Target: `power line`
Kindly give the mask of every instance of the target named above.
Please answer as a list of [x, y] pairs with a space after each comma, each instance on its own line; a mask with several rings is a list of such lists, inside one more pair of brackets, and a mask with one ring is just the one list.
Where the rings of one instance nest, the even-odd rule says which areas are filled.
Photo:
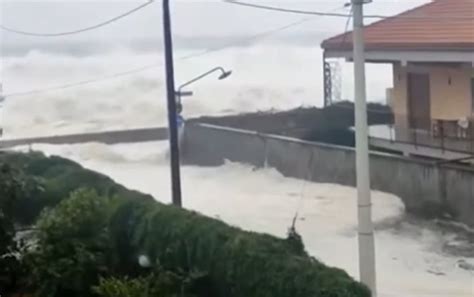
[[340, 46], [342, 47], [343, 45], [346, 41], [349, 30], [350, 22], [352, 18], [353, 14], [353, 8], [351, 5], [351, 8], [349, 16], [347, 19], [345, 26], [345, 29], [343, 34], [343, 38], [342, 38]]
[[[186, 56], [180, 58], [181, 60], [185, 60], [205, 55], [214, 52], [222, 50], [230, 47], [235, 46], [256, 40], [261, 39], [274, 34], [300, 25], [315, 20], [314, 17], [307, 17], [283, 26], [256, 34], [252, 36], [242, 38], [234, 42], [229, 43], [225, 45], [213, 48], [210, 48], [202, 52], [198, 53], [190, 54]], [[345, 8], [347, 6], [339, 6], [334, 9], [329, 11], [329, 13]]]
[[86, 85], [117, 78], [145, 71], [146, 70], [160, 66], [162, 64], [153, 64], [151, 65], [145, 66], [138, 68], [133, 69], [104, 76], [97, 78], [74, 82], [42, 89], [32, 90], [23, 92], [19, 92], [7, 94], [4, 95], [5, 98], [31, 95], [48, 92], [66, 89]]
[[56, 37], [76, 34], [84, 32], [93, 30], [110, 24], [128, 16], [146, 7], [154, 2], [154, 0], [149, 0], [149, 1], [138, 6], [128, 11], [110, 19], [94, 25], [80, 29], [69, 31], [54, 33], [40, 33], [30, 32], [8, 27], [2, 24], [0, 27], [2, 30], [13, 33], [27, 36], [46, 37]]
[[[68, 83], [63, 85], [55, 86], [48, 88], [7, 94], [3, 97], [16, 97], [36, 94], [71, 88], [91, 84], [137, 73], [156, 67], [161, 66], [161, 63], [146, 66], [126, 71], [108, 75], [102, 77], [76, 82]], [[302, 24], [314, 20], [314, 18], [303, 18], [298, 21], [273, 29], [258, 33], [254, 35], [240, 39], [235, 42], [229, 43], [223, 46], [221, 46], [204, 50], [204, 51], [179, 57], [178, 59], [183, 61], [202, 56], [225, 49], [229, 47], [239, 45], [253, 40], [257, 40]], [[337, 7], [330, 11], [336, 11], [346, 7], [345, 5], [341, 7]]]
[[[220, 0], [225, 3], [242, 6], [258, 9], [280, 12], [297, 14], [312, 15], [320, 16], [339, 17], [348, 18], [349, 14], [330, 12], [326, 12], [303, 10], [280, 7], [271, 6], [251, 3], [233, 0]], [[456, 19], [457, 20], [461, 19], [468, 20], [474, 20], [474, 15], [467, 16], [469, 15], [463, 16], [455, 15], [451, 16], [447, 15], [430, 16], [424, 15], [411, 16], [407, 15], [401, 16], [391, 16], [372, 14], [374, 15], [365, 15], [364, 18], [369, 19], [386, 19], [395, 17], [401, 19], [424, 19], [441, 20], [445, 19], [452, 20]]]
[[[161, 66], [161, 63], [146, 66], [104, 76], [97, 78], [74, 82], [42, 89], [33, 90], [22, 92], [17, 92], [3, 95], [5, 97], [15, 97], [31, 95], [77, 87], [117, 78], [134, 74], [156, 67]], [[229, 43], [223, 46], [207, 49], [201, 52], [191, 54], [180, 57], [177, 59], [183, 61], [202, 56], [226, 49], [227, 48], [245, 43], [253, 40], [257, 40], [302, 24], [314, 20], [314, 18], [304, 18], [295, 22], [273, 29], [255, 34], [251, 36], [240, 39], [235, 42]], [[345, 5], [337, 7], [329, 12], [336, 11], [346, 7]], [[153, 0], [141, 6], [142, 9], [146, 5], [147, 5], [154, 1]], [[140, 8], [136, 7], [135, 11]]]
[[282, 12], [298, 14], [312, 15], [321, 16], [341, 17], [345, 17], [349, 16], [347, 14], [331, 12], [324, 12], [310, 11], [293, 9], [263, 5], [244, 2], [240, 1], [230, 0], [222, 0], [222, 2], [229, 4], [231, 4], [248, 7], [253, 8]]
[[[130, 75], [144, 71], [156, 67], [161, 66], [161, 63], [146, 66], [104, 76], [97, 78], [74, 82], [48, 88], [28, 91], [5, 94], [4, 97], [17, 97], [37, 94], [54, 91], [72, 88], [80, 86], [86, 85]], [[207, 49], [201, 52], [191, 54], [179, 57], [178, 60], [183, 61], [199, 57], [229, 48], [229, 47], [239, 45], [253, 40], [257, 40], [302, 24], [315, 19], [313, 18], [305, 18], [298, 21], [273, 29], [255, 34], [251, 36], [240, 39], [235, 42], [229, 43], [223, 46]], [[335, 10], [341, 9], [341, 7], [337, 7]]]
[[305, 18], [300, 20], [278, 28], [256, 34], [252, 36], [242, 38], [235, 42], [232, 42], [222, 46], [207, 49], [201, 52], [187, 55], [178, 59], [182, 60], [187, 60], [193, 58], [202, 56], [234, 46], [244, 44], [251, 41], [260, 39], [265, 37], [279, 32], [302, 24], [310, 21], [315, 20], [312, 18]]
[[[341, 75], [341, 71], [339, 61], [329, 61], [326, 59], [326, 55], [323, 55], [324, 81], [324, 91], [325, 97], [324, 102], [324, 106], [327, 106], [328, 102], [330, 104], [334, 101], [341, 99], [341, 82], [342, 78]], [[343, 35], [339, 43], [339, 47], [343, 46], [347, 39], [350, 23], [353, 13], [353, 7], [351, 6], [349, 17], [347, 17]]]

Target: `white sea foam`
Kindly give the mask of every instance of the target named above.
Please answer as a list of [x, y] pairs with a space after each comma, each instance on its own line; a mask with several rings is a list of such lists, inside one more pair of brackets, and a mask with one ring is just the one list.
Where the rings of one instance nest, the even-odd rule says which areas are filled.
[[[205, 78], [188, 89], [194, 91], [194, 96], [184, 98], [184, 113], [186, 117], [276, 109], [280, 110], [302, 106], [321, 106], [323, 102], [321, 52], [317, 47], [275, 46], [267, 45], [251, 47], [232, 48], [190, 60], [180, 60], [179, 57], [200, 51], [176, 51], [176, 86], [216, 66], [223, 66], [233, 71], [233, 75], [224, 81], [217, 81], [217, 75]], [[7, 97], [0, 115], [0, 125], [4, 126], [5, 137], [32, 136], [106, 130], [122, 128], [164, 125], [166, 121], [166, 106], [163, 68], [159, 66], [133, 75], [121, 77], [79, 87], [17, 97]], [[9, 56], [3, 62], [3, 81], [5, 94], [48, 88], [69, 83], [104, 77], [110, 74], [161, 63], [162, 57], [160, 53], [137, 53], [122, 49], [106, 55], [78, 56], [31, 51], [25, 56]], [[369, 72], [369, 97], [373, 100], [382, 100], [385, 95], [384, 89], [390, 86], [390, 71], [384, 66], [373, 67]], [[352, 85], [350, 64], [343, 68], [343, 96], [349, 98]], [[386, 70], [381, 72], [380, 67]]]

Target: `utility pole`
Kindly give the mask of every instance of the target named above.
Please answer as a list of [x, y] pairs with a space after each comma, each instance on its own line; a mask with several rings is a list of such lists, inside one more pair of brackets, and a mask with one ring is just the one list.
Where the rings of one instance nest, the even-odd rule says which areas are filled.
[[169, 0], [163, 0], [163, 21], [165, 56], [166, 76], [167, 98], [168, 116], [170, 151], [171, 179], [172, 187], [172, 203], [178, 207], [182, 207], [180, 172], [180, 161], [178, 140], [177, 119], [174, 75], [173, 54], [173, 50], [171, 26], [169, 3]]
[[375, 254], [374, 231], [372, 220], [372, 208], [370, 188], [370, 174], [369, 163], [368, 140], [367, 112], [366, 99], [365, 57], [363, 28], [364, 24], [363, 5], [371, 0], [352, 0], [353, 10], [353, 51], [355, 86], [355, 113], [356, 135], [356, 170], [358, 201], [358, 230], [359, 252], [359, 269], [361, 282], [368, 286], [372, 292], [372, 296], [376, 297], [376, 275]]

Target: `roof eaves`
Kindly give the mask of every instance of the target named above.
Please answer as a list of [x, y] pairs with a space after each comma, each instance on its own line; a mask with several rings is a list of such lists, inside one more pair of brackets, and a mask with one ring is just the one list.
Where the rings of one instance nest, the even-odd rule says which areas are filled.
[[[402, 12], [396, 15], [392, 16], [386, 18], [372, 23], [365, 26], [363, 27], [365, 28], [372, 27], [392, 20], [402, 16], [407, 16], [405, 15], [410, 14], [435, 4], [436, 0], [432, 0], [432, 1], [419, 6], [413, 8]], [[328, 45], [329, 45], [336, 41], [339, 42], [340, 39], [346, 40], [352, 43], [351, 37], [353, 32], [354, 31], [350, 31], [348, 32], [342, 33], [324, 40], [321, 44], [321, 48], [326, 49], [327, 49]]]

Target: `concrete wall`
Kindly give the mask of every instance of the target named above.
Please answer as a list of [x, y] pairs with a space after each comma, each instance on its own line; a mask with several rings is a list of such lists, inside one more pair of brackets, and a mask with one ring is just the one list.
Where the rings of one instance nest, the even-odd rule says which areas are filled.
[[407, 99], [408, 95], [407, 85], [407, 77], [406, 68], [401, 66], [400, 64], [395, 64], [393, 67], [393, 79], [392, 102], [392, 106], [394, 115], [396, 135], [397, 139], [408, 139], [409, 135], [408, 130], [409, 126], [408, 119], [408, 103]]
[[23, 145], [27, 145], [40, 143], [51, 144], [71, 144], [91, 142], [97, 142], [109, 144], [126, 143], [131, 143], [164, 140], [168, 138], [168, 129], [163, 127], [158, 127], [154, 128], [148, 128], [124, 130], [97, 132], [77, 134], [61, 135], [14, 139], [6, 139], [0, 140], [0, 149]]
[[[286, 176], [327, 183], [334, 183], [351, 186], [355, 186], [355, 152], [350, 148], [297, 140], [295, 139], [203, 124], [189, 125], [185, 134], [183, 156], [184, 163], [205, 166], [215, 166], [223, 164], [225, 160], [246, 163], [259, 167], [267, 165], [275, 168]], [[373, 189], [395, 194], [403, 200], [408, 211], [428, 215], [434, 214], [439, 215], [441, 211], [448, 213], [461, 222], [474, 227], [474, 199], [473, 195], [474, 183], [474, 171], [452, 167], [440, 166], [433, 163], [385, 154], [372, 153], [370, 158], [371, 166], [371, 181]]]
[[408, 115], [408, 103], [407, 99], [408, 95], [407, 82], [407, 71], [406, 67], [403, 67], [399, 64], [395, 64], [393, 67], [393, 82], [392, 99], [393, 111], [396, 117], [395, 120], [397, 124], [400, 124], [400, 120], [396, 116], [404, 116]]

